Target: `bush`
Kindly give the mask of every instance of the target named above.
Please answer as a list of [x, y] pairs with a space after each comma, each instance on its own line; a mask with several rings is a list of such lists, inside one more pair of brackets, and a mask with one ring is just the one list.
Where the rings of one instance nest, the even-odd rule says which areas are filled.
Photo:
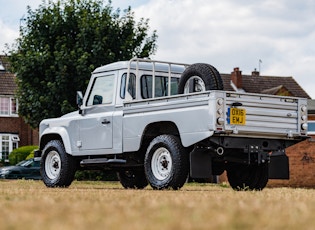
[[14, 165], [23, 160], [31, 158], [34, 156], [34, 150], [39, 148], [37, 147], [39, 146], [24, 146], [13, 150], [9, 155], [9, 159], [10, 165]]

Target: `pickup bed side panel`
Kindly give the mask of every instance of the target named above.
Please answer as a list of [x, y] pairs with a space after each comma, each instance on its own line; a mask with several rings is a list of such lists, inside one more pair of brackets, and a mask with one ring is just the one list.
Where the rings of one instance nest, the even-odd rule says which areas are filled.
[[215, 119], [213, 113], [209, 109], [209, 97], [203, 95], [203, 97], [189, 97], [185, 98], [181, 97], [163, 100], [134, 103], [125, 104], [123, 123], [123, 152], [137, 151], [140, 147], [142, 137], [146, 127], [150, 124], [158, 122], [172, 122], [177, 126], [183, 146], [187, 147], [213, 135], [213, 130], [210, 130], [210, 127], [213, 127], [213, 122]]

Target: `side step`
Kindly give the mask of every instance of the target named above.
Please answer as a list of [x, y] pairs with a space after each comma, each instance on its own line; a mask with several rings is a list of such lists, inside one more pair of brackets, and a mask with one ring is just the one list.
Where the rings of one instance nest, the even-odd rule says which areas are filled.
[[99, 158], [95, 158], [93, 159], [85, 159], [80, 162], [80, 164], [82, 167], [89, 166], [97, 166], [113, 164], [126, 164], [126, 160], [122, 159], [115, 159]]

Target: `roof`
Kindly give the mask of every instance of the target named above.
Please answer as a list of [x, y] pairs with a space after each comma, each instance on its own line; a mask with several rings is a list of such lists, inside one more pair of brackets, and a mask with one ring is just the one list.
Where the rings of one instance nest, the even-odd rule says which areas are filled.
[[[258, 76], [246, 75], [242, 75], [242, 89], [246, 92], [251, 93], [274, 94], [280, 90], [286, 90], [288, 94], [297, 97], [301, 97], [310, 99], [311, 98], [303, 89], [294, 79], [293, 77], [266, 76]], [[231, 85], [231, 74], [221, 74], [224, 86], [224, 90], [230, 91], [234, 91]]]
[[0, 71], [0, 95], [14, 95], [17, 88], [17, 85], [15, 81], [15, 77], [14, 74], [8, 73], [1, 73]]
[[265, 94], [276, 95], [291, 96], [295, 96], [285, 87], [286, 86], [280, 85], [279, 86], [264, 90], [261, 91], [261, 93]]
[[9, 72], [9, 69], [10, 65], [8, 61], [8, 57], [3, 55], [0, 55], [0, 65], [4, 68], [1, 68], [0, 73], [0, 95], [14, 95], [16, 90], [17, 90], [17, 85], [15, 81], [15, 79], [16, 79], [14, 74]]

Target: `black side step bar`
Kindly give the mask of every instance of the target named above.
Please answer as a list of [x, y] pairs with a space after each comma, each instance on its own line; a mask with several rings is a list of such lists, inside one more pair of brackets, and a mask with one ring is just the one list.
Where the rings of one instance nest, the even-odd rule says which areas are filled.
[[99, 158], [95, 158], [93, 159], [83, 159], [80, 163], [80, 164], [82, 167], [87, 166], [97, 166], [113, 164], [126, 164], [126, 160], [122, 159], [115, 159]]

